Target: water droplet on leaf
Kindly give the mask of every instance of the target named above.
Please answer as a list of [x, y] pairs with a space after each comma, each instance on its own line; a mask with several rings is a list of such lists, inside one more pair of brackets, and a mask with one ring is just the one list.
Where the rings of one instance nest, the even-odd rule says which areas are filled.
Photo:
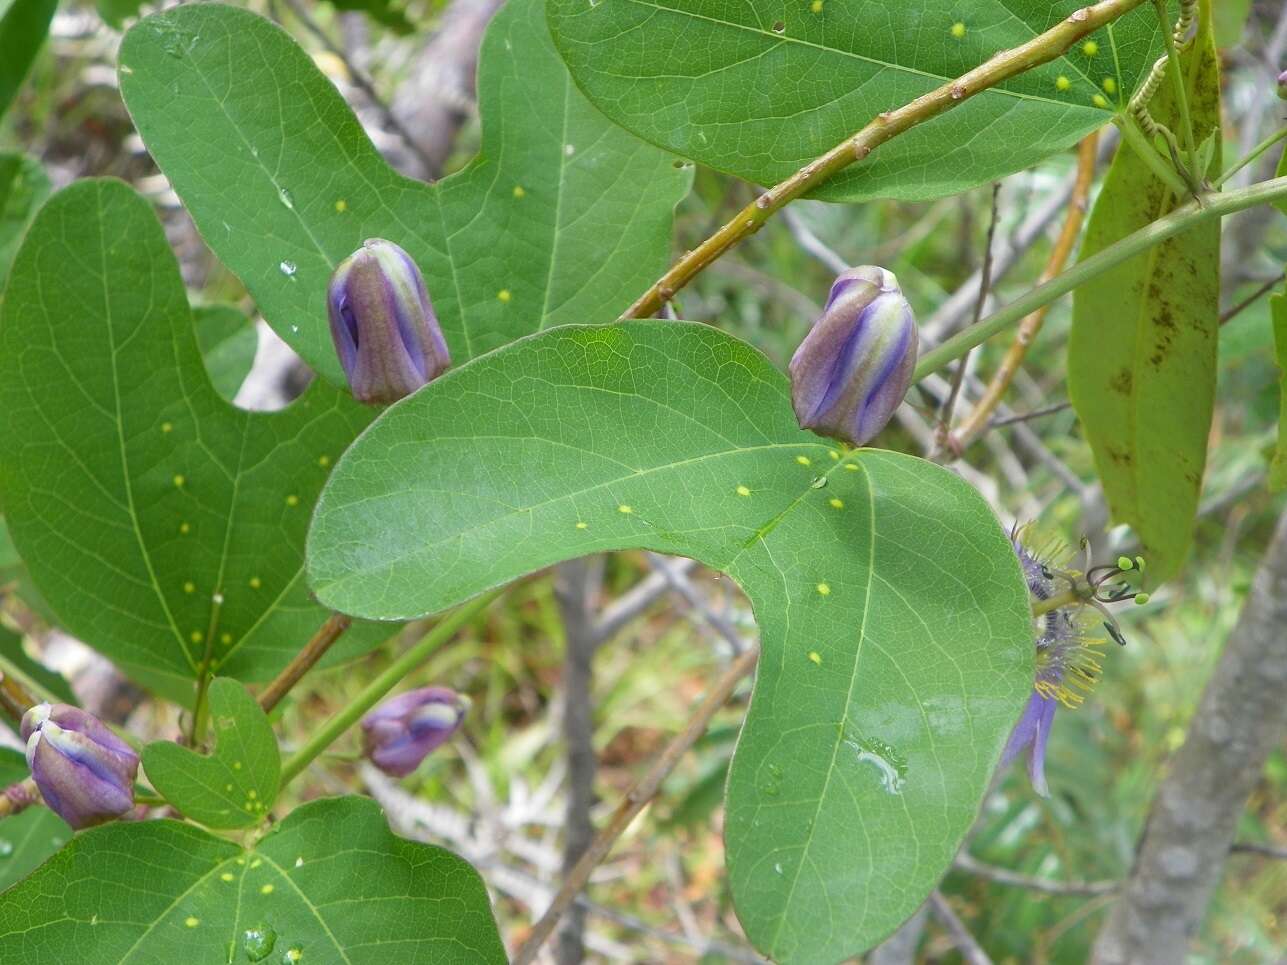
[[246, 950], [246, 957], [252, 961], [262, 961], [273, 953], [273, 947], [277, 942], [277, 932], [274, 932], [272, 925], [258, 925], [253, 928], [247, 928], [242, 943]]
[[901, 794], [906, 782], [907, 761], [895, 748], [878, 738], [864, 737], [856, 737], [845, 741], [856, 753], [857, 759], [860, 763], [873, 765], [877, 770], [882, 789], [891, 794]]
[[252, 962], [260, 962], [270, 955], [274, 947], [277, 936], [275, 931], [270, 925], [263, 924], [246, 930], [243, 936], [243, 945], [247, 959]]

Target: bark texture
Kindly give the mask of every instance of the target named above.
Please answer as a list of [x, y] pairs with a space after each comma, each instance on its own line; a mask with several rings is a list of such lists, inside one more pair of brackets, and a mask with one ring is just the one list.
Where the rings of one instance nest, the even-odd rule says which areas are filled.
[[[568, 792], [564, 830], [563, 871], [569, 873], [595, 837], [590, 814], [593, 803], [597, 758], [593, 744], [593, 658], [597, 644], [595, 602], [601, 584], [603, 557], [590, 557], [561, 564], [556, 571], [555, 592], [564, 628], [565, 642], [563, 729], [568, 761]], [[584, 959], [585, 906], [575, 904], [567, 910], [560, 924], [555, 951], [559, 965], [577, 965]]]
[[1100, 965], [1173, 965], [1186, 960], [1187, 949], [1221, 880], [1238, 821], [1270, 753], [1287, 731], [1287, 512], [1281, 517], [1235, 628], [1204, 691], [1187, 736], [1156, 793], [1129, 878], [1097, 940], [1093, 960]]
[[393, 98], [392, 111], [414, 138], [421, 156], [407, 158], [402, 170], [411, 176], [432, 180], [439, 176], [455, 142], [456, 133], [472, 111], [476, 90], [475, 80], [481, 38], [492, 17], [501, 6], [503, 0], [453, 0], [441, 17], [439, 28], [422, 49], [408, 78]]

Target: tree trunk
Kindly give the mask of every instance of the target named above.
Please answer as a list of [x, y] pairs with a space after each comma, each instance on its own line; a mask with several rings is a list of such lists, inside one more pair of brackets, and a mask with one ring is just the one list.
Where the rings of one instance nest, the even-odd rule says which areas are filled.
[[1172, 964], [1185, 961], [1189, 942], [1198, 931], [1211, 897], [1219, 885], [1238, 821], [1268, 757], [1287, 729], [1287, 515], [1283, 513], [1236, 626], [1207, 685], [1183, 746], [1175, 755], [1154, 799], [1125, 889], [1100, 933], [1093, 955], [1097, 965]]
[[426, 169], [419, 158], [409, 156], [403, 172], [423, 179], [437, 179], [452, 149], [457, 131], [467, 118], [475, 96], [475, 79], [481, 38], [492, 17], [501, 6], [502, 0], [453, 0], [441, 17], [439, 28], [421, 51], [408, 79], [397, 92], [391, 106], [394, 114], [412, 135], [422, 155], [432, 166]]
[[[594, 828], [590, 814], [594, 799], [597, 758], [593, 744], [593, 703], [592, 666], [596, 645], [594, 604], [601, 583], [603, 557], [591, 557], [562, 563], [556, 570], [556, 596], [564, 627], [565, 651], [563, 728], [568, 762], [568, 795], [565, 816], [563, 859], [564, 874], [570, 872], [594, 838]], [[556, 954], [559, 965], [579, 965], [584, 956], [585, 907], [574, 903], [563, 916], [557, 935]]]

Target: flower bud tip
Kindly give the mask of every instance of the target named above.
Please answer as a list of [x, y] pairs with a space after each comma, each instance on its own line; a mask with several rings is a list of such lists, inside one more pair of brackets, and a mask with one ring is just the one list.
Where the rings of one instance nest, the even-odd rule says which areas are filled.
[[134, 784], [140, 760], [133, 749], [93, 715], [69, 705], [43, 703], [29, 709], [22, 719], [20, 731], [26, 743], [26, 756], [33, 778], [46, 804], [76, 830], [98, 824], [128, 813], [134, 806]]
[[448, 349], [418, 266], [408, 253], [394, 243], [381, 239], [371, 239], [336, 267], [329, 284], [327, 301], [331, 333], [342, 367], [355, 398], [365, 403], [388, 404], [410, 394], [445, 371], [450, 363]]
[[914, 317], [893, 273], [876, 266], [859, 266], [840, 274], [833, 285], [822, 314], [798, 348], [789, 365], [794, 410], [801, 426], [857, 446], [864, 445], [885, 427], [910, 387], [916, 361], [918, 336]]
[[471, 704], [467, 696], [442, 687], [424, 687], [398, 696], [386, 701], [362, 719], [364, 753], [375, 766], [390, 776], [402, 777], [412, 773], [430, 753], [448, 740], [459, 728]]

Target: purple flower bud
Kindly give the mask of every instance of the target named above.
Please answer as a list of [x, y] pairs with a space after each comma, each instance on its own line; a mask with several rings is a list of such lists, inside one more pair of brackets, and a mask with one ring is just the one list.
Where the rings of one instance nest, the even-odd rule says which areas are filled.
[[368, 239], [358, 251], [337, 265], [328, 288], [328, 310], [331, 332], [340, 360], [354, 396], [364, 403], [389, 404], [411, 393], [443, 373], [450, 364], [449, 353], [418, 266], [400, 246], [382, 239]]
[[1287, 70], [1285, 70], [1278, 75], [1277, 82], [1277, 89], [1279, 98], [1287, 100]]
[[131, 747], [91, 714], [69, 705], [43, 703], [28, 709], [21, 722], [21, 734], [26, 743], [26, 757], [34, 780], [46, 804], [75, 829], [93, 826], [123, 815], [132, 809], [139, 758]]
[[842, 273], [832, 286], [823, 314], [797, 349], [789, 365], [793, 406], [800, 425], [861, 447], [878, 434], [888, 422], [910, 386], [916, 362], [918, 337], [914, 316], [893, 274], [877, 266], [860, 266]]
[[362, 719], [364, 752], [374, 765], [390, 776], [403, 777], [414, 771], [428, 754], [444, 743], [457, 731], [470, 704], [468, 697], [442, 687], [425, 687], [399, 695], [385, 702]]

